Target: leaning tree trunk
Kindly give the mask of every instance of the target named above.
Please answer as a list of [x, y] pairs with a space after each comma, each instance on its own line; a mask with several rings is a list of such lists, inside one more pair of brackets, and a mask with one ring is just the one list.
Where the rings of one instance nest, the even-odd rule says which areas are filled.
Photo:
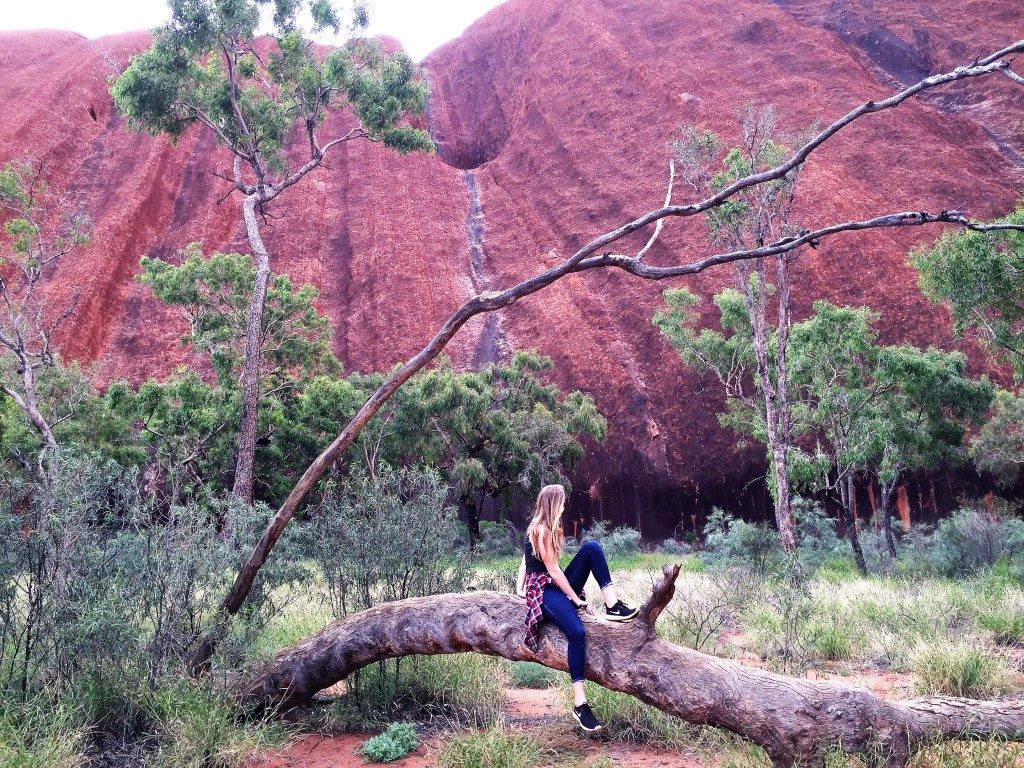
[[242, 376], [242, 409], [237, 443], [235, 476], [233, 486], [233, 494], [246, 504], [251, 504], [253, 497], [254, 458], [256, 446], [259, 414], [260, 376], [264, 310], [270, 275], [269, 255], [260, 235], [255, 207], [260, 204], [260, 196], [258, 192], [246, 197], [243, 203], [243, 211], [248, 239], [253, 250], [257, 268], [254, 287], [247, 313], [245, 352]]
[[[837, 682], [784, 677], [659, 640], [654, 629], [655, 620], [672, 598], [679, 566], [667, 567], [635, 622], [618, 624], [586, 617], [588, 651], [586, 678], [610, 689], [624, 692], [688, 722], [722, 727], [761, 746], [777, 767], [820, 768], [830, 748], [863, 755], [887, 768], [903, 767], [916, 749], [939, 741], [968, 738], [1024, 739], [1024, 701], [975, 701], [944, 696], [890, 702], [863, 688]], [[244, 685], [239, 697], [259, 709], [296, 706], [368, 664], [393, 657], [473, 652], [540, 663], [558, 670], [567, 670], [565, 638], [558, 630], [543, 625], [538, 653], [531, 653], [523, 643], [524, 599], [489, 591], [428, 597], [384, 604], [338, 621], [299, 644], [278, 654], [266, 669]]]

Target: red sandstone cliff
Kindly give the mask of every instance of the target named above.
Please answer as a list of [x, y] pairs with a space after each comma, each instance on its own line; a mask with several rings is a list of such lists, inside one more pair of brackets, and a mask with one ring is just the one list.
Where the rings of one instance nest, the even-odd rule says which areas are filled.
[[[449, 312], [475, 290], [501, 286], [541, 269], [547, 261], [662, 200], [668, 143], [680, 123], [693, 122], [735, 137], [737, 106], [747, 101], [775, 104], [788, 128], [833, 118], [853, 105], [1007, 43], [1024, 32], [1018, 0], [893, 3], [738, 0], [680, 4], [671, 0], [510, 0], [425, 61], [432, 87], [428, 119], [439, 155], [400, 158], [374, 145], [349, 143], [309, 180], [281, 196], [268, 242], [274, 267], [321, 289], [323, 309], [336, 324], [336, 351], [350, 370], [385, 369], [416, 351]], [[177, 144], [128, 133], [111, 109], [106, 80], [111, 67], [148, 43], [144, 33], [92, 40], [61, 32], [0, 34], [0, 93], [7, 119], [0, 126], [0, 162], [27, 155], [46, 162], [53, 182], [83, 194], [97, 223], [95, 243], [55, 277], [54, 293], [82, 292], [78, 319], [62, 343], [67, 354], [96, 363], [99, 378], [159, 376], [186, 359], [178, 341], [182, 327], [133, 280], [141, 254], [168, 256], [193, 239], [217, 249], [243, 249], [237, 206], [209, 170], [229, 163], [208, 134], [193, 132]], [[649, 322], [665, 284], [643, 283], [618, 273], [573, 276], [496, 317], [479, 318], [459, 335], [449, 352], [460, 366], [487, 361], [513, 347], [535, 347], [556, 360], [560, 383], [592, 391], [611, 422], [608, 444], [592, 450], [577, 483], [594, 511], [644, 528], [655, 535], [673, 527], [679, 514], [735, 495], [758, 470], [757, 454], [733, 451], [734, 438], [715, 425], [720, 401], [713, 386], [686, 371]], [[898, 209], [965, 207], [975, 216], [990, 216], [1011, 206], [1022, 183], [1024, 96], [1002, 77], [974, 91], [962, 86], [855, 126], [809, 162], [798, 194], [807, 226]], [[881, 233], [831, 242], [803, 257], [796, 302], [805, 309], [815, 297], [872, 305], [884, 312], [886, 339], [928, 342], [948, 339], [948, 320], [920, 297], [905, 262], [906, 249], [936, 232]], [[653, 261], [689, 259], [706, 252], [701, 223], [672, 223], [648, 258]], [[717, 270], [684, 283], [707, 295], [730, 282], [731, 272]]]

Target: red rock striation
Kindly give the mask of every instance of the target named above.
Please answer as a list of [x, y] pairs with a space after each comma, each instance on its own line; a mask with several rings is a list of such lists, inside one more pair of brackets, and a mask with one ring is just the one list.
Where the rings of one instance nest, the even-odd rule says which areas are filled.
[[[424, 61], [432, 88], [428, 117], [439, 155], [401, 158], [373, 144], [348, 142], [323, 168], [275, 202], [268, 240], [274, 268], [321, 289], [321, 306], [336, 325], [335, 349], [350, 370], [384, 370], [415, 352], [450, 312], [475, 291], [503, 286], [545, 267], [588, 239], [660, 203], [664, 195], [668, 143], [680, 123], [695, 123], [736, 138], [736, 108], [745, 102], [775, 104], [787, 128], [834, 118], [859, 102], [1002, 46], [1024, 30], [1018, 0], [828, 3], [823, 0], [716, 0], [683, 4], [665, 0], [509, 0]], [[129, 133], [112, 111], [106, 77], [149, 41], [145, 32], [91, 40], [63, 32], [0, 34], [0, 94], [7, 118], [0, 126], [0, 161], [27, 156], [45, 161], [53, 184], [82, 194], [97, 224], [94, 244], [55, 274], [50, 289], [58, 298], [80, 290], [80, 310], [61, 344], [67, 355], [95, 363], [98, 379], [158, 377], [188, 360], [178, 341], [183, 325], [134, 280], [142, 254], [171, 258], [187, 242], [200, 239], [207, 249], [245, 249], [237, 202], [210, 171], [228, 169], [228, 155], [200, 130], [177, 143]], [[491, 360], [512, 348], [535, 347], [556, 360], [559, 383], [591, 391], [611, 420], [607, 445], [592, 448], [576, 482], [575, 511], [598, 514], [658, 537], [716, 504], [762, 508], [768, 503], [761, 484], [747, 485], [763, 471], [756, 451], [737, 452], [734, 436], [716, 426], [721, 401], [714, 386], [687, 371], [649, 323], [665, 284], [645, 283], [616, 272], [572, 276], [498, 316], [478, 318], [458, 335], [449, 352], [462, 367]], [[987, 217], [1010, 208], [1022, 183], [1024, 95], [1003, 77], [961, 87], [860, 122], [811, 159], [799, 190], [800, 218], [808, 226], [896, 210], [965, 207], [975, 216]], [[907, 248], [937, 235], [936, 231], [880, 232], [833, 241], [803, 255], [796, 297], [799, 317], [816, 297], [871, 306], [883, 311], [886, 340], [948, 341], [948, 318], [921, 299], [905, 260]], [[648, 257], [653, 262], [688, 260], [708, 252], [701, 222], [672, 222]], [[728, 269], [673, 282], [709, 295], [732, 281]]]

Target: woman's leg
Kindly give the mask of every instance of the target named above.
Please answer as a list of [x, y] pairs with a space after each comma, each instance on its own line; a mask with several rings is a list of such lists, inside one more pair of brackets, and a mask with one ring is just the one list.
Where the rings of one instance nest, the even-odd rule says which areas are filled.
[[568, 643], [568, 665], [570, 677], [573, 683], [575, 702], [577, 706], [586, 701], [583, 686], [586, 660], [585, 633], [583, 624], [576, 610], [565, 594], [557, 586], [549, 585], [544, 588], [542, 613], [545, 618], [551, 620], [566, 636]]
[[599, 542], [592, 540], [587, 540], [580, 548], [564, 571], [566, 577], [573, 589], [579, 594], [588, 578], [592, 574], [599, 585], [606, 606], [612, 606], [616, 604], [617, 598], [604, 552]]

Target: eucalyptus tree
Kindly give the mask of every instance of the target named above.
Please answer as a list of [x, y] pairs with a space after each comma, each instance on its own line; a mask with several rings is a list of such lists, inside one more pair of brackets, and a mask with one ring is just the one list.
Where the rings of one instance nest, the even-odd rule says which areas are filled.
[[[910, 255], [911, 264], [919, 271], [919, 285], [930, 301], [947, 305], [952, 318], [954, 330], [959, 336], [973, 336], [989, 351], [995, 361], [1012, 367], [1016, 389], [999, 391], [991, 417], [972, 440], [971, 455], [979, 469], [991, 472], [1002, 486], [1012, 485], [1018, 480], [1024, 461], [1024, 398], [1019, 390], [1024, 374], [1024, 234], [1011, 228], [997, 231], [946, 233], [932, 246], [919, 248]], [[1024, 224], [1024, 206], [1019, 206], [1016, 211], [996, 222], [1007, 225]]]
[[969, 426], [979, 424], [992, 399], [992, 388], [986, 379], [976, 380], [965, 375], [966, 361], [963, 354], [907, 345], [880, 346], [874, 326], [880, 316], [865, 307], [838, 307], [820, 300], [814, 303], [812, 316], [792, 327], [790, 377], [793, 398], [794, 430], [798, 438], [791, 455], [790, 472], [795, 482], [814, 492], [827, 492], [839, 506], [859, 570], [868, 572], [854, 517], [854, 493], [858, 478], [877, 479], [883, 491], [883, 527], [890, 556], [897, 558], [892, 523], [897, 488], [906, 472], [956, 463], [964, 459], [964, 439]]
[[[771, 256], [733, 262], [739, 294], [745, 307], [756, 390], [747, 390], [758, 402], [754, 410], [760, 414], [755, 431], [766, 447], [777, 526], [783, 549], [791, 555], [796, 549], [787, 466], [792, 437], [792, 420], [788, 393], [787, 354], [790, 318], [791, 264], [798, 254], [795, 248]], [[715, 134], [687, 127], [672, 145], [683, 180], [696, 195], [718, 194], [744, 179], [764, 173], [782, 164], [790, 151], [780, 134], [773, 108], [756, 109], [749, 104], [742, 109], [742, 143], [721, 155], [721, 142]], [[802, 165], [796, 165], [778, 176], [745, 188], [705, 213], [711, 240], [715, 246], [738, 250], [755, 250], [786, 236], [792, 237], [800, 232], [790, 222], [796, 184]], [[670, 313], [656, 315], [655, 322], [686, 357], [680, 344], [686, 345], [686, 332], [673, 335], [672, 324], [682, 319]], [[789, 142], [797, 146], [806, 143], [807, 137], [794, 136]], [[770, 302], [774, 301], [776, 319], [769, 318]]]
[[[110, 86], [115, 105], [131, 128], [176, 139], [196, 123], [212, 132], [233, 157], [231, 173], [215, 172], [241, 194], [241, 215], [256, 264], [256, 278], [248, 305], [234, 491], [239, 498], [251, 502], [258, 421], [263, 314], [271, 272], [270, 257], [262, 235], [260, 222], [270, 202], [322, 164], [329, 150], [355, 138], [375, 141], [401, 152], [433, 150], [429, 135], [405, 122], [406, 117], [422, 113], [427, 87], [405, 53], [386, 54], [376, 42], [356, 39], [325, 54], [316, 48], [309, 36], [330, 29], [337, 33], [342, 23], [338, 12], [329, 0], [169, 0], [171, 20], [155, 30], [152, 47], [135, 57]], [[328, 114], [345, 110], [354, 115], [354, 127], [328, 130], [324, 125]], [[273, 9], [273, 39], [265, 42], [258, 37], [262, 7]], [[352, 31], [366, 26], [365, 8], [356, 6]], [[300, 22], [307, 12], [313, 23], [307, 30]]]
[[44, 179], [41, 165], [15, 162], [7, 164], [0, 173], [0, 217], [4, 218], [5, 239], [0, 245], [0, 333], [0, 389], [26, 416], [47, 450], [55, 450], [59, 447], [54, 432], [55, 422], [69, 418], [84, 393], [77, 387], [74, 395], [49, 414], [40, 406], [39, 373], [56, 365], [57, 355], [53, 345], [53, 336], [58, 327], [73, 314], [77, 303], [77, 293], [61, 308], [55, 308], [41, 294], [41, 285], [62, 259], [90, 241], [91, 225], [80, 204], [52, 190]]
[[[209, 361], [214, 377], [210, 383], [194, 370], [182, 370], [164, 382], [148, 381], [135, 392], [121, 385], [110, 393], [120, 412], [131, 417], [154, 450], [154, 466], [164, 481], [170, 503], [178, 503], [182, 493], [230, 481], [237, 453], [232, 448], [243, 399], [242, 387], [248, 339], [247, 311], [258, 271], [249, 255], [217, 252], [205, 258], [196, 242], [185, 249], [177, 266], [158, 259], [143, 258], [140, 279], [161, 302], [179, 309], [187, 322], [187, 331], [181, 338], [182, 343]], [[259, 460], [264, 463], [282, 462], [283, 466], [261, 474], [261, 497], [273, 499], [277, 475], [289, 468], [275, 447], [289, 432], [296, 393], [321, 375], [338, 373], [340, 365], [330, 350], [330, 323], [313, 306], [319, 292], [309, 284], [295, 288], [286, 275], [270, 273], [259, 334], [260, 390], [257, 445], [274, 456]]]

